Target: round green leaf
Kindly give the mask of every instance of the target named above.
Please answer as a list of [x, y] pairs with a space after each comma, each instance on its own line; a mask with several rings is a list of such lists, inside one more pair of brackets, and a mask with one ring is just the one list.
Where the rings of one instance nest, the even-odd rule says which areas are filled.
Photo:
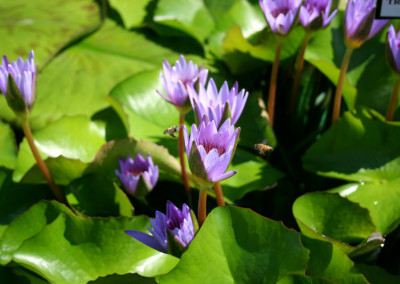
[[130, 76], [141, 71], [150, 70], [161, 67], [163, 59], [179, 58], [177, 54], [161, 45], [154, 43], [149, 35], [139, 31], [128, 31], [108, 19], [99, 30], [60, 54], [46, 66], [38, 80], [38, 91], [37, 98], [30, 117], [33, 130], [44, 127], [50, 121], [54, 121], [66, 115], [72, 116], [77, 115], [91, 116], [109, 105], [106, 99], [111, 89], [117, 84]]
[[157, 2], [157, 6], [154, 15], [153, 20], [157, 23], [168, 26], [188, 34], [202, 43], [210, 33], [214, 27], [214, 21], [203, 1], [183, 0], [161, 0]]
[[[97, 152], [105, 141], [105, 134], [104, 125], [90, 121], [87, 117], [82, 116], [66, 117], [61, 119], [34, 133], [35, 143], [40, 153], [43, 161], [50, 157], [54, 158], [58, 161], [52, 162], [57, 165], [50, 168], [51, 173], [56, 177], [55, 181], [64, 184], [70, 182], [64, 178], [69, 175], [69, 171], [77, 171], [74, 166], [78, 165], [80, 170], [71, 176], [74, 178], [82, 172], [85, 167], [84, 163], [89, 163], [94, 157]], [[21, 144], [16, 167], [13, 176], [13, 180], [17, 182], [21, 180], [26, 174], [35, 164], [35, 160], [25, 138]], [[36, 174], [28, 179], [31, 182], [41, 182], [45, 178], [36, 171]]]
[[303, 164], [306, 169], [328, 176], [347, 180], [379, 183], [384, 181], [398, 178], [400, 169], [400, 149], [397, 144], [400, 139], [400, 123], [388, 123], [364, 114], [356, 115], [346, 112], [342, 117], [309, 148], [303, 157]]
[[390, 181], [379, 184], [348, 184], [329, 191], [331, 192], [335, 192], [353, 202], [360, 204], [361, 207], [368, 209], [373, 221], [377, 227], [377, 231], [381, 232], [384, 236], [393, 231], [400, 223], [400, 179]]
[[68, 1], [56, 0], [50, 2], [45, 0], [24, 1], [24, 0], [0, 1], [0, 13], [2, 16], [0, 20], [0, 26], [2, 26], [0, 33], [2, 40], [0, 44], [0, 49], [2, 53], [7, 55], [10, 60], [15, 60], [20, 56], [26, 59], [31, 49], [35, 51], [35, 62], [41, 67], [45, 65], [57, 52], [70, 42], [100, 26], [101, 22], [99, 5], [93, 0], [72, 0]]
[[[147, 231], [148, 219], [142, 216], [131, 218], [122, 217], [118, 218], [87, 218], [73, 215], [69, 210], [55, 202], [41, 202], [35, 207], [43, 209], [40, 214], [29, 214], [25, 220], [19, 220], [19, 224], [15, 224], [14, 233], [24, 234], [23, 242], [18, 248], [14, 246], [15, 251], [11, 254], [13, 261], [41, 275], [50, 282], [61, 283], [86, 283], [99, 277], [115, 274], [137, 273], [143, 276], [152, 277], [169, 272], [176, 264], [178, 259], [168, 255], [157, 252], [127, 235], [124, 231], [129, 229]], [[52, 221], [48, 220], [45, 227], [43, 221], [39, 224], [37, 220], [46, 220], [50, 206], [55, 214]], [[40, 224], [41, 230], [37, 230], [27, 238], [27, 230]], [[3, 238], [2, 243], [14, 242], [15, 239]]]
[[145, 18], [147, 14], [146, 7], [150, 4], [151, 0], [137, 0], [133, 1], [119, 0], [110, 0], [109, 3], [111, 7], [117, 10], [123, 20], [124, 26], [128, 29], [141, 25]]
[[17, 157], [17, 147], [14, 134], [12, 130], [9, 125], [4, 123], [0, 121], [0, 167], [5, 167], [10, 169], [14, 169], [16, 163]]
[[360, 242], [368, 238], [374, 232], [376, 232], [376, 227], [372, 221], [368, 210], [338, 195], [324, 192], [317, 192], [303, 195], [296, 200], [293, 206], [293, 213], [302, 232], [307, 236], [314, 237], [308, 231], [310, 230], [327, 239], [329, 238], [344, 241], [342, 242], [355, 243]]
[[160, 284], [171, 283], [265, 283], [274, 283], [287, 274], [300, 273], [304, 274], [307, 264], [308, 252], [300, 242], [298, 233], [284, 227], [282, 223], [269, 220], [247, 209], [226, 206], [214, 209], [209, 215], [198, 233], [174, 270], [160, 279]]

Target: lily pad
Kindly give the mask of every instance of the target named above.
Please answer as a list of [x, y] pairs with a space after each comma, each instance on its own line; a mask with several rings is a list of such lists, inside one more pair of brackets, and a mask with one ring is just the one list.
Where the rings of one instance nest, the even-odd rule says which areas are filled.
[[308, 252], [300, 242], [298, 233], [286, 228], [279, 222], [269, 220], [247, 209], [232, 207], [217, 207], [210, 213], [205, 222], [176, 267], [168, 274], [160, 278], [160, 284], [173, 283], [269, 283], [274, 283], [287, 274], [304, 273], [307, 266]]
[[[70, 180], [65, 177], [76, 178], [85, 169], [85, 164], [90, 162], [105, 141], [105, 134], [104, 125], [90, 121], [87, 117], [80, 116], [74, 117], [66, 117], [61, 119], [34, 133], [35, 144], [39, 151], [43, 160], [45, 160], [50, 157], [58, 159], [51, 163], [50, 171], [55, 177], [56, 182], [63, 184], [68, 184]], [[23, 179], [30, 182], [41, 182], [45, 179], [38, 170], [33, 171], [30, 177], [24, 177], [27, 173], [36, 163], [25, 138], [20, 146], [20, 150], [18, 154], [17, 164], [13, 176], [13, 180], [17, 182]]]
[[137, 273], [143, 276], [152, 277], [168, 272], [175, 266], [178, 260], [171, 256], [160, 253], [144, 245], [127, 235], [124, 231], [130, 229], [144, 231], [149, 223], [146, 217], [140, 216], [133, 218], [122, 217], [118, 218], [88, 218], [75, 216], [65, 207], [55, 202], [41, 202], [34, 206], [30, 212], [21, 216], [18, 221], [12, 223], [1, 241], [2, 259], [4, 258], [4, 252], [6, 248], [7, 256], [17, 263], [38, 273], [50, 282], [63, 283], [86, 283], [99, 277], [115, 274]]

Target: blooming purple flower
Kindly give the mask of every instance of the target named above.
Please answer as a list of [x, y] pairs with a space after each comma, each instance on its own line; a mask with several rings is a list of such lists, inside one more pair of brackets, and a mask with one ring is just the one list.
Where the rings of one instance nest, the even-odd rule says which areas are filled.
[[399, 31], [396, 36], [396, 32], [395, 29], [392, 24], [389, 28], [387, 38], [387, 50], [388, 60], [389, 64], [393, 70], [394, 71], [398, 74], [400, 75], [400, 33]]
[[329, 16], [331, 5], [332, 0], [306, 0], [304, 4], [301, 6], [299, 16], [300, 22], [306, 29], [313, 30], [317, 30], [326, 27], [337, 13], [337, 10], [334, 10]]
[[290, 30], [297, 15], [299, 8], [301, 4], [302, 0], [259, 0], [259, 3], [262, 9], [270, 27], [273, 33], [282, 35], [286, 35]]
[[375, 0], [349, 0], [345, 13], [345, 25], [346, 43], [350, 46], [356, 48], [362, 45], [363, 42], [371, 38], [387, 24], [390, 20], [380, 20], [374, 19], [376, 7]]
[[199, 122], [205, 114], [210, 120], [214, 120], [218, 128], [227, 118], [231, 118], [234, 125], [237, 122], [242, 112], [248, 97], [248, 93], [243, 89], [238, 93], [238, 82], [235, 83], [231, 90], [229, 90], [226, 80], [218, 93], [218, 91], [213, 79], [210, 79], [207, 89], [200, 83], [198, 93], [193, 86], [188, 86], [189, 95], [192, 105], [192, 106], [196, 113]]
[[190, 138], [186, 127], [184, 127], [184, 136], [186, 151], [189, 162], [189, 167], [193, 175], [197, 178], [200, 183], [209, 185], [216, 182], [226, 179], [237, 173], [233, 170], [226, 172], [235, 150], [240, 130], [240, 128], [234, 129], [230, 119], [227, 119], [217, 131], [217, 123], [213, 120], [210, 122], [206, 116], [204, 116], [198, 128], [195, 124], [192, 125]]
[[[191, 212], [189, 208], [186, 204], [183, 204], [181, 211], [172, 203], [168, 200], [167, 205], [167, 210], [166, 215], [156, 210], [155, 219], [151, 218], [150, 219], [153, 229], [148, 228], [151, 234], [151, 236], [142, 232], [130, 230], [126, 231], [126, 233], [143, 243], [161, 252], [170, 253], [176, 256], [180, 257], [180, 255], [187, 247], [194, 237], [198, 227], [197, 220], [193, 220]], [[177, 244], [180, 249], [178, 251], [173, 249]], [[173, 244], [169, 243], [169, 241], [175, 242]]]
[[159, 77], [165, 92], [165, 95], [158, 91], [156, 92], [162, 97], [169, 102], [177, 107], [181, 111], [185, 112], [190, 106], [188, 98], [187, 84], [191, 84], [193, 85], [197, 83], [205, 84], [208, 74], [208, 70], [201, 66], [200, 68], [190, 60], [187, 64], [185, 59], [182, 54], [179, 59], [172, 68], [169, 63], [164, 59], [163, 66], [163, 73]]
[[[159, 174], [158, 166], [154, 166], [153, 162], [150, 156], [147, 156], [146, 160], [138, 153], [134, 161], [129, 155], [126, 160], [119, 158], [121, 172], [115, 170], [116, 175], [117, 175], [124, 186], [128, 193], [139, 198], [143, 197], [150, 191], [151, 191], [157, 182]], [[144, 183], [144, 187], [137, 188], [141, 177]]]
[[34, 102], [35, 96], [36, 69], [34, 61], [34, 53], [32, 49], [28, 58], [25, 62], [20, 56], [17, 60], [10, 63], [8, 59], [4, 54], [2, 61], [2, 65], [0, 67], [0, 88], [3, 94], [7, 97], [8, 81], [9, 74], [12, 76], [28, 110], [30, 110]]

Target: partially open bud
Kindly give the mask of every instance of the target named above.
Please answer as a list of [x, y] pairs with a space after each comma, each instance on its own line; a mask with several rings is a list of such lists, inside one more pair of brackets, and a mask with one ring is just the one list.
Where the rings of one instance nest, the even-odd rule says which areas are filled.
[[3, 56], [2, 64], [0, 67], [0, 89], [5, 96], [8, 104], [13, 111], [19, 116], [25, 118], [29, 113], [33, 105], [35, 99], [36, 81], [37, 66], [35, 66], [33, 49], [30, 53], [29, 58], [24, 62], [20, 56], [17, 60], [10, 63], [7, 57]]
[[154, 166], [153, 162], [150, 156], [146, 157], [146, 161], [139, 153], [134, 160], [128, 155], [126, 160], [120, 159], [120, 166], [121, 172], [115, 170], [116, 174], [119, 178], [127, 192], [138, 199], [143, 199], [153, 188], [157, 182], [159, 174], [158, 170], [158, 166]]
[[345, 39], [347, 45], [353, 48], [357, 48], [361, 46], [365, 41], [371, 38], [387, 24], [390, 20], [379, 20], [375, 19], [375, 15], [376, 7], [375, 0], [349, 0], [345, 13]]
[[199, 228], [197, 221], [194, 214], [186, 204], [183, 204], [181, 211], [172, 203], [168, 201], [167, 204], [167, 210], [166, 215], [158, 211], [156, 211], [155, 219], [151, 218], [150, 221], [152, 225], [153, 229], [147, 227], [151, 234], [151, 236], [142, 232], [130, 230], [126, 231], [127, 234], [131, 236], [150, 247], [164, 253], [168, 253], [180, 258], [182, 254], [185, 251], [197, 232]]
[[184, 135], [186, 151], [188, 156], [189, 164], [189, 168], [199, 184], [203, 186], [208, 187], [214, 183], [228, 178], [237, 173], [233, 170], [226, 172], [235, 151], [238, 139], [240, 128], [235, 129], [228, 118], [217, 131], [216, 121], [209, 122], [207, 117], [204, 116], [198, 128], [195, 124], [192, 125], [190, 137], [189, 138], [188, 130], [184, 126]]
[[386, 49], [387, 47], [387, 56], [389, 64], [392, 70], [398, 75], [400, 75], [400, 32], [396, 33], [394, 28], [391, 24], [388, 31]]

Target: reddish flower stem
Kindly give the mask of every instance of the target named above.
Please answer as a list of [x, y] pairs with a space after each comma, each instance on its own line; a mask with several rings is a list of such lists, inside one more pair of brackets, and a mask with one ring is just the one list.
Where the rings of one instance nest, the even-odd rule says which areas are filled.
[[293, 113], [297, 95], [299, 83], [304, 64], [304, 54], [310, 38], [310, 32], [307, 32], [304, 38], [301, 49], [299, 55], [295, 78], [292, 90], [290, 105], [289, 110], [290, 113]]
[[225, 202], [223, 193], [222, 188], [220, 182], [216, 182], [214, 185], [214, 188], [216, 196], [218, 206], [225, 206], [226, 204]]
[[391, 97], [387, 111], [386, 116], [386, 121], [392, 121], [396, 107], [399, 94], [400, 86], [400, 78], [396, 80]]
[[332, 118], [332, 124], [337, 121], [340, 115], [341, 104], [342, 96], [342, 92], [344, 80], [348, 67], [353, 50], [353, 48], [351, 47], [347, 47], [342, 63], [342, 64], [339, 77], [337, 86], [334, 99], [334, 104]]
[[182, 177], [185, 190], [189, 195], [190, 189], [189, 182], [185, 164], [184, 147], [184, 140], [183, 127], [185, 119], [185, 114], [181, 113], [180, 112], [180, 117], [179, 124], [180, 128], [179, 129], [179, 142], [178, 140], [179, 148], [179, 155], [181, 167]]
[[278, 71], [279, 64], [280, 54], [282, 43], [282, 38], [278, 36], [275, 58], [271, 74], [270, 83], [268, 102], [268, 113], [270, 121], [271, 127], [273, 127], [274, 119], [275, 100], [276, 96], [276, 90]]
[[199, 194], [198, 207], [198, 218], [199, 226], [201, 227], [204, 222], [206, 218], [206, 213], [207, 205], [206, 207], [207, 199], [207, 188], [201, 187], [200, 190]]
[[54, 181], [49, 171], [47, 166], [44, 162], [39, 153], [34, 143], [33, 137], [29, 124], [28, 120], [24, 120], [22, 123], [22, 127], [26, 138], [33, 154], [38, 166], [49, 185], [53, 193], [58, 201], [70, 207], [66, 199], [59, 189], [55, 182]]

